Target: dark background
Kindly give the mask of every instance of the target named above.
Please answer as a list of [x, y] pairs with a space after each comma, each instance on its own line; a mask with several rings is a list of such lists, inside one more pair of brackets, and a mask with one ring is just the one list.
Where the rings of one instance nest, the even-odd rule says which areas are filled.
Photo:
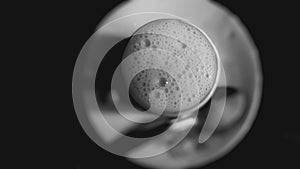
[[[78, 121], [73, 107], [71, 86], [73, 70], [78, 54], [85, 43], [92, 34], [104, 15], [120, 2], [115, 0], [103, 1], [94, 1], [50, 2], [17, 3], [13, 5], [15, 13], [10, 21], [17, 25], [12, 28], [18, 30], [18, 42], [23, 47], [18, 49], [29, 53], [25, 55], [27, 59], [21, 58], [19, 62], [25, 61], [30, 63], [22, 67], [18, 74], [18, 83], [22, 83], [26, 93], [21, 95], [21, 102], [26, 102], [26, 115], [32, 115], [26, 123], [29, 128], [21, 132], [22, 143], [18, 151], [28, 164], [43, 168], [64, 168], [93, 169], [100, 165], [104, 168], [128, 168], [133, 169], [137, 167], [120, 157], [111, 154], [103, 150], [90, 140], [81, 127]], [[257, 1], [222, 0], [218, 1], [239, 17], [250, 33], [259, 51], [262, 63], [264, 79], [263, 96], [258, 116], [252, 128], [246, 138], [229, 154], [205, 168], [230, 168], [280, 167], [295, 168], [299, 167], [299, 138], [300, 132], [299, 128], [298, 93], [299, 62], [298, 45], [299, 40], [297, 22], [298, 22], [296, 4], [283, 3], [282, 1], [275, 2]], [[24, 77], [31, 75], [33, 79]]]

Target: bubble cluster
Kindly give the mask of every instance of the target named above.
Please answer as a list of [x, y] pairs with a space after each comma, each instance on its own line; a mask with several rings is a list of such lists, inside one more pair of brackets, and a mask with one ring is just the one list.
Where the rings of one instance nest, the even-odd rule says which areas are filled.
[[179, 88], [178, 84], [172, 76], [166, 72], [162, 70], [156, 69], [147, 69], [143, 70], [136, 75], [131, 82], [130, 87], [130, 92], [136, 99], [144, 108], [149, 109], [150, 105], [157, 105], [160, 107], [166, 105], [166, 110], [171, 112], [179, 110], [180, 100], [180, 96]]
[[161, 101], [167, 105], [166, 110], [173, 111], [178, 109], [180, 104], [182, 109], [188, 108], [198, 103], [206, 97], [212, 88], [216, 79], [217, 69], [217, 63], [216, 54], [208, 39], [195, 27], [180, 20], [174, 19], [160, 19], [146, 24], [137, 30], [130, 40], [124, 52], [124, 58], [126, 58], [126, 65], [124, 62], [123, 69], [124, 74], [132, 74], [136, 75], [132, 81], [130, 90], [134, 95], [137, 101], [146, 107], [150, 105], [149, 94], [153, 91], [158, 89], [165, 92], [166, 100]]
[[[148, 49], [144, 49], [131, 53], [123, 63], [124, 65], [123, 70], [125, 79], [130, 79], [130, 76], [135, 75], [131, 82], [131, 86], [136, 86], [136, 88], [132, 90], [131, 89], [132, 93], [138, 93], [133, 96], [139, 96], [136, 100], [142, 99], [141, 101], [149, 105], [148, 97], [140, 97], [144, 95], [148, 96], [148, 93], [158, 88], [166, 92], [166, 97], [169, 98], [167, 107], [167, 111], [176, 111], [179, 107], [173, 105], [181, 105], [181, 109], [183, 109], [192, 106], [199, 98], [198, 90], [197, 81], [193, 75], [191, 77], [191, 71], [186, 69], [183, 62], [178, 56], [171, 53], [170, 51], [158, 49], [156, 50]], [[154, 87], [153, 84], [157, 84]], [[168, 94], [175, 94], [171, 95]]]

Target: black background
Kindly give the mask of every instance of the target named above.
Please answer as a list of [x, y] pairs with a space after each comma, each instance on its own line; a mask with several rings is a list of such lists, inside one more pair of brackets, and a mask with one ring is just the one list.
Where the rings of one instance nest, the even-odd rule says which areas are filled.
[[[78, 168], [82, 169], [103, 168], [138, 168], [124, 159], [104, 151], [89, 139], [79, 124], [73, 107], [71, 86], [73, 69], [78, 55], [84, 44], [94, 32], [97, 25], [101, 20], [103, 16], [120, 2], [115, 0], [103, 1], [92, 2], [88, 1], [64, 2], [40, 2], [16, 4], [14, 21], [22, 27], [24, 38], [20, 38], [20, 42], [26, 52], [31, 52], [26, 55], [28, 64], [18, 74], [22, 82], [26, 83], [29, 79], [24, 79], [23, 71], [29, 70], [31, 82], [28, 86], [25, 97], [20, 96], [22, 101], [30, 101], [26, 106], [26, 112], [31, 115], [26, 124], [30, 128], [21, 134], [23, 139], [20, 151], [26, 163], [43, 168]], [[257, 1], [222, 0], [218, 1], [239, 17], [250, 33], [259, 51], [262, 63], [264, 79], [263, 96], [258, 116], [251, 130], [244, 140], [230, 153], [216, 162], [207, 166], [206, 168], [230, 168], [278, 167], [297, 168], [299, 156], [299, 138], [300, 132], [299, 128], [298, 93], [299, 62], [298, 45], [297, 11], [295, 4], [270, 1]]]

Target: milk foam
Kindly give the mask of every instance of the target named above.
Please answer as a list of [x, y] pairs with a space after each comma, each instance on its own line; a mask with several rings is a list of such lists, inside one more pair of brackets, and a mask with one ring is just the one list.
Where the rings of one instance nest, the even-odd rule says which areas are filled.
[[[124, 57], [128, 60], [122, 66], [126, 79], [126, 74], [135, 74], [130, 86], [130, 91], [138, 102], [145, 107], [149, 107], [149, 104], [156, 103], [153, 99], [158, 99], [165, 98], [160, 102], [166, 102], [166, 111], [176, 111], [181, 107], [182, 110], [192, 107], [203, 100], [209, 93], [213, 86], [216, 79], [217, 71], [217, 63], [216, 54], [208, 39], [195, 27], [180, 20], [174, 19], [160, 19], [146, 24], [137, 30], [132, 37], [125, 50]], [[156, 97], [155, 91], [159, 93], [164, 92], [166, 97]]]

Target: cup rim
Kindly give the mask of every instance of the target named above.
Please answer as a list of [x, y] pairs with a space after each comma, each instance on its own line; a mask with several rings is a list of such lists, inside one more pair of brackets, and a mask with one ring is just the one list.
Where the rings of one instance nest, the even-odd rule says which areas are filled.
[[195, 109], [193, 107], [192, 110], [198, 109], [202, 107], [204, 105], [210, 100], [213, 95], [214, 94], [219, 82], [221, 71], [221, 61], [218, 50], [217, 49], [215, 45], [208, 35], [201, 29], [195, 25], [191, 23], [189, 23], [197, 29], [205, 36], [212, 47], [215, 53], [216, 63], [217, 67], [217, 70], [214, 83], [213, 86], [209, 92], [201, 102], [196, 106], [195, 105]]

